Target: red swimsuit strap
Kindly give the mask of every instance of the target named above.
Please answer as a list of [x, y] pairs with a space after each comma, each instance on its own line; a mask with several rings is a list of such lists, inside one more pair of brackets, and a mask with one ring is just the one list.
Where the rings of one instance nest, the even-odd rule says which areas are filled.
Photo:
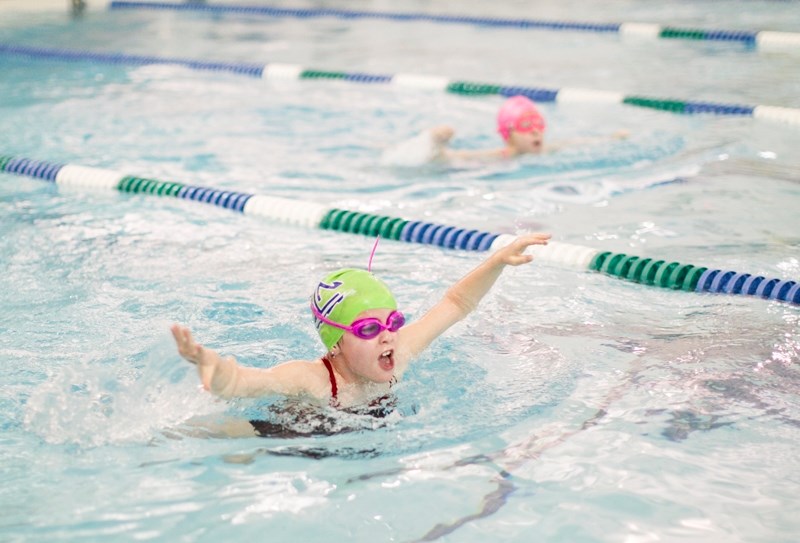
[[[325, 354], [321, 359], [328, 371], [331, 385], [331, 396], [330, 405], [333, 407], [339, 407], [338, 394], [338, 388], [333, 368], [331, 363]], [[397, 378], [393, 375], [389, 383], [389, 388], [392, 388], [393, 385], [397, 383]]]
[[328, 360], [327, 356], [323, 356], [322, 359], [323, 362], [328, 371], [331, 385], [331, 395], [330, 406], [337, 407], [339, 403], [338, 400], [338, 389], [334, 373], [331, 362]]

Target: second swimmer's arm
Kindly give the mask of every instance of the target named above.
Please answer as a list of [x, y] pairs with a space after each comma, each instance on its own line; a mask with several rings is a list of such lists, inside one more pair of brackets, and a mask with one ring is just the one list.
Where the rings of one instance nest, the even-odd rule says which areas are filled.
[[481, 300], [492, 287], [507, 265], [517, 266], [531, 261], [534, 257], [522, 253], [531, 245], [545, 245], [550, 238], [549, 234], [534, 233], [517, 237], [513, 242], [495, 252], [469, 273], [448, 289], [443, 298], [420, 319], [401, 331], [401, 335], [407, 358], [414, 356], [423, 350], [437, 337], [476, 308]]
[[492, 287], [502, 272], [506, 265], [516, 266], [533, 261], [533, 256], [524, 254], [525, 249], [531, 245], [536, 244], [545, 245], [550, 238], [549, 234], [537, 234], [521, 235], [508, 245], [498, 250], [451, 287], [445, 294], [443, 302], [451, 305], [456, 308], [459, 320], [464, 318], [476, 308], [481, 300]]

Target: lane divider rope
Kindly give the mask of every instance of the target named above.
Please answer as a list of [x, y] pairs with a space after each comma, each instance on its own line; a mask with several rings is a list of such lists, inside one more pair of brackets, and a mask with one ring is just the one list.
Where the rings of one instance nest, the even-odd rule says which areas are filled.
[[708, 114], [749, 117], [800, 126], [800, 109], [765, 105], [744, 105], [648, 97], [598, 90], [571, 88], [551, 89], [521, 86], [513, 86], [461, 81], [452, 81], [444, 77], [402, 73], [393, 75], [317, 70], [290, 64], [259, 64], [235, 62], [205, 61], [181, 58], [85, 51], [60, 48], [50, 48], [0, 43], [0, 54], [19, 56], [39, 60], [78, 61], [139, 66], [158, 64], [176, 65], [195, 70], [224, 72], [266, 79], [334, 80], [347, 82], [369, 84], [385, 84], [421, 90], [437, 90], [464, 96], [504, 96], [524, 95], [537, 102], [617, 104], [624, 104], [680, 114]]
[[[124, 174], [116, 171], [78, 165], [54, 163], [0, 154], [0, 171], [45, 180], [59, 186], [83, 189], [112, 190], [128, 193], [172, 197], [205, 203], [287, 224], [374, 237], [378, 235], [391, 240], [432, 245], [444, 248], [471, 251], [493, 251], [512, 242], [516, 236], [509, 234], [497, 234], [473, 229], [328, 207], [317, 203], [217, 189]], [[674, 290], [755, 296], [800, 305], [800, 282], [771, 278], [728, 270], [711, 269], [677, 262], [598, 250], [588, 247], [553, 241], [546, 246], [533, 248], [536, 258], [544, 262], [574, 269], [595, 271], [640, 284]]]
[[790, 32], [685, 28], [638, 22], [611, 23], [541, 20], [521, 18], [507, 18], [424, 13], [420, 12], [392, 12], [321, 8], [297, 8], [243, 5], [213, 4], [202, 2], [164, 2], [118, 1], [110, 2], [109, 9], [140, 9], [203, 12], [217, 14], [253, 15], [275, 17], [313, 18], [330, 17], [345, 19], [378, 19], [399, 22], [429, 22], [447, 24], [473, 25], [482, 27], [543, 30], [591, 32], [601, 34], [617, 34], [624, 37], [630, 36], [642, 39], [678, 39], [696, 41], [718, 41], [739, 43], [751, 48], [768, 51], [800, 50], [800, 33]]

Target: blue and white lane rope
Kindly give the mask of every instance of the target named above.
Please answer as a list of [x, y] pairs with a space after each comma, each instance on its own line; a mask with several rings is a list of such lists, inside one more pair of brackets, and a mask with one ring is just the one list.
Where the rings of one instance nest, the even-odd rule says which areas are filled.
[[50, 48], [0, 43], [0, 54], [18, 56], [40, 60], [77, 61], [138, 66], [160, 64], [180, 66], [195, 70], [225, 72], [265, 79], [326, 79], [367, 84], [385, 84], [422, 90], [436, 90], [468, 96], [483, 96], [494, 95], [503, 96], [524, 95], [538, 102], [616, 104], [624, 104], [683, 114], [712, 114], [724, 116], [739, 116], [800, 126], [800, 109], [785, 107], [762, 105], [755, 106], [658, 98], [626, 95], [616, 92], [573, 88], [551, 89], [521, 86], [508, 86], [450, 80], [444, 77], [409, 74], [382, 75], [357, 72], [337, 72], [307, 69], [298, 65], [277, 63], [265, 64], [207, 61], [170, 57], [97, 52], [57, 48]]
[[173, 57], [163, 57], [117, 53], [109, 53], [61, 48], [53, 48], [8, 44], [0, 43], [0, 54], [26, 57], [31, 59], [76, 62], [91, 62], [103, 64], [115, 64], [128, 66], [163, 65], [176, 65], [199, 71], [219, 71], [251, 76], [258, 78], [262, 77], [265, 66], [264, 64], [253, 64], [238, 62], [221, 62], [205, 61]]
[[405, 22], [428, 22], [448, 24], [460, 24], [500, 28], [591, 32], [603, 34], [615, 34], [643, 39], [681, 39], [697, 41], [719, 41], [739, 43], [763, 51], [800, 50], [800, 33], [790, 32], [684, 28], [637, 22], [611, 23], [602, 23], [471, 16], [414, 12], [388, 12], [326, 8], [297, 8], [245, 5], [213, 4], [202, 2], [152, 2], [115, 0], [110, 2], [109, 9], [142, 9], [202, 12], [217, 14], [255, 15], [274, 17], [314, 18], [331, 17], [347, 19], [378, 19]]
[[[0, 154], [0, 171], [44, 180], [66, 188], [106, 190], [171, 197], [196, 201], [292, 225], [388, 238], [394, 240], [469, 251], [492, 251], [513, 241], [516, 236], [509, 234], [495, 234], [478, 230], [332, 208], [316, 203], [195, 186], [128, 175], [111, 170], [68, 164], [59, 164]], [[596, 271], [641, 284], [676, 290], [755, 296], [800, 305], [800, 283], [792, 280], [772, 279], [731, 270], [721, 270], [618, 253], [604, 252], [587, 247], [552, 241], [547, 246], [535, 247], [533, 253], [541, 261], [574, 269]]]

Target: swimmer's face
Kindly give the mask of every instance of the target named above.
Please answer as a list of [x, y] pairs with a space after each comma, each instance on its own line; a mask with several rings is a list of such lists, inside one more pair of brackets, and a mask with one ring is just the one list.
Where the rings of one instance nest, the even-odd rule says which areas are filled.
[[517, 154], [538, 154], [542, 152], [543, 148], [544, 135], [542, 131], [536, 130], [532, 130], [521, 132], [512, 129], [509, 134], [508, 145], [513, 148]]
[[[367, 382], [382, 383], [389, 382], [394, 374], [396, 344], [398, 333], [385, 329], [372, 339], [362, 339], [349, 332], [345, 332], [338, 344], [348, 368], [358, 380]], [[364, 311], [358, 315], [356, 319], [375, 318], [384, 323], [393, 311], [389, 309], [373, 309]]]

